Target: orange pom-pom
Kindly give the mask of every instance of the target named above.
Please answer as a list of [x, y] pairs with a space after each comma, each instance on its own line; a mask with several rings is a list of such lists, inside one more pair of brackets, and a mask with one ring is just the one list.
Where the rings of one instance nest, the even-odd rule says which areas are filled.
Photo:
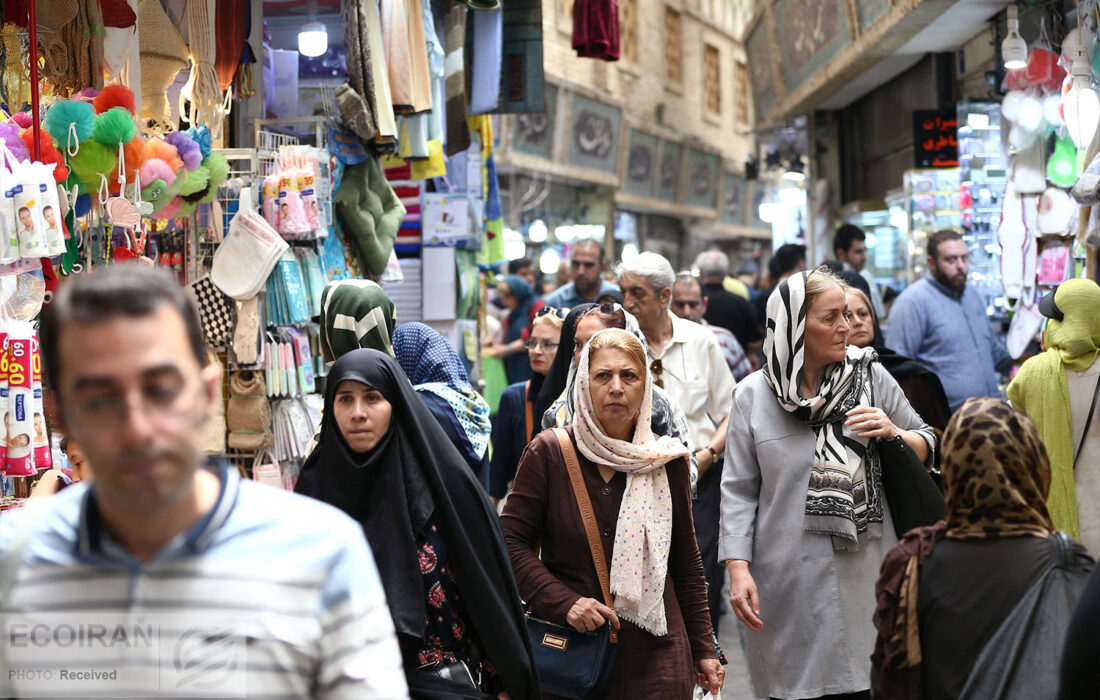
[[[56, 182], [60, 183], [68, 178], [69, 170], [62, 155], [55, 146], [53, 139], [46, 130], [42, 129], [40, 133], [40, 141], [41, 153], [40, 162], [47, 163], [57, 163], [53, 175]], [[28, 129], [20, 135], [33, 157], [33, 147], [34, 141], [32, 129]]]
[[179, 173], [183, 168], [183, 161], [178, 155], [176, 147], [159, 138], [151, 138], [146, 143], [146, 156], [148, 159], [157, 158], [162, 160], [168, 164], [174, 173]]
[[141, 167], [145, 162], [147, 157], [146, 144], [142, 137], [139, 135], [123, 146], [127, 182], [131, 183], [139, 181], [139, 171]]
[[113, 84], [105, 87], [92, 101], [94, 107], [97, 114], [102, 113], [115, 106], [121, 106], [125, 108], [132, 114], [136, 114], [136, 107], [134, 93], [128, 88], [119, 84]]

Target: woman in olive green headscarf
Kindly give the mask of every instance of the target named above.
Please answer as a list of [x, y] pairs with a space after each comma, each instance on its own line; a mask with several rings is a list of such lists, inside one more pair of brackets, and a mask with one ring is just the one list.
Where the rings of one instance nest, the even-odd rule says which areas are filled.
[[1085, 429], [1100, 383], [1100, 286], [1088, 279], [1073, 279], [1063, 283], [1040, 302], [1040, 311], [1049, 318], [1044, 336], [1046, 351], [1026, 361], [1008, 388], [1008, 398], [1036, 424], [1050, 457], [1052, 476], [1048, 507], [1056, 528], [1069, 532], [1093, 553], [1100, 552], [1100, 410], [1092, 419], [1087, 435]]
[[342, 280], [328, 283], [322, 292], [320, 320], [320, 345], [325, 361], [330, 364], [346, 353], [359, 348], [375, 349], [393, 356], [392, 338], [396, 325], [396, 310], [394, 304], [379, 285], [369, 280]]

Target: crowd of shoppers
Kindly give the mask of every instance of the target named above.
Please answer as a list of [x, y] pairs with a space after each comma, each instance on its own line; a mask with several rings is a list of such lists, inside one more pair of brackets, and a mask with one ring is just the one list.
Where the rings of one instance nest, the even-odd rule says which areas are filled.
[[[251, 694], [375, 698], [556, 698], [570, 695], [545, 654], [577, 649], [569, 635], [603, 635], [614, 648], [612, 667], [590, 698], [691, 698], [694, 691], [717, 694], [727, 681], [716, 637], [724, 611], [736, 618], [755, 696], [786, 699], [990, 697], [989, 682], [1037, 697], [1084, 697], [1098, 671], [1079, 651], [1096, 637], [1100, 586], [1087, 553], [1100, 545], [1100, 417], [1094, 417], [1100, 378], [1100, 286], [1084, 278], [1065, 282], [1038, 304], [1047, 321], [1042, 352], [1027, 360], [999, 399], [1009, 360], [967, 279], [967, 245], [955, 232], [938, 232], [928, 241], [928, 275], [905, 289], [890, 312], [867, 268], [867, 237], [855, 227], [839, 229], [830, 265], [807, 269], [804, 246], [790, 243], [774, 251], [762, 281], [755, 261], [741, 261], [736, 279], [725, 253], [707, 250], [679, 275], [665, 257], [645, 251], [610, 269], [602, 245], [589, 239], [573, 246], [559, 286], [541, 298], [532, 260], [515, 260], [493, 283], [503, 331], [482, 353], [503, 359], [510, 383], [493, 408], [476, 389], [467, 359], [425, 323], [396, 324], [396, 308], [379, 285], [363, 280], [332, 282], [323, 291], [319, 341], [328, 367], [321, 425], [291, 495], [241, 481], [226, 463], [200, 457], [202, 425], [217, 399], [218, 366], [208, 364], [193, 311], [173, 280], [139, 267], [113, 267], [64, 284], [41, 328], [47, 381], [57, 395], [75, 473], [49, 475], [35, 501], [50, 509], [24, 544], [29, 508], [0, 527], [0, 608], [4, 612], [82, 611], [93, 593], [81, 581], [94, 571], [96, 604], [110, 612], [172, 599], [173, 611], [247, 610], [267, 633], [252, 637], [244, 672]], [[910, 511], [896, 485], [903, 453], [930, 484], [941, 464], [946, 520], [904, 532], [894, 514]], [[535, 637], [528, 618], [557, 631]], [[1021, 673], [1039, 653], [1044, 673]], [[129, 586], [134, 570], [153, 583]], [[204, 581], [181, 595], [181, 579]]]

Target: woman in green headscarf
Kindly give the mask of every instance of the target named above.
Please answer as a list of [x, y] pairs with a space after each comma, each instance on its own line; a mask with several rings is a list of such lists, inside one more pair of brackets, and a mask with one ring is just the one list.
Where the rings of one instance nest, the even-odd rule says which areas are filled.
[[394, 357], [392, 339], [396, 324], [396, 308], [380, 285], [368, 280], [355, 279], [329, 282], [322, 292], [320, 320], [320, 345], [325, 361], [330, 364], [346, 353], [359, 348], [374, 349]]
[[1039, 310], [1049, 318], [1044, 335], [1046, 351], [1027, 360], [1008, 388], [1008, 397], [1015, 406], [1027, 414], [1037, 426], [1050, 457], [1052, 476], [1048, 505], [1056, 529], [1069, 532], [1093, 553], [1100, 552], [1100, 414], [1088, 419], [1096, 405], [1100, 378], [1100, 286], [1088, 279], [1073, 279], [1063, 283], [1040, 302]]

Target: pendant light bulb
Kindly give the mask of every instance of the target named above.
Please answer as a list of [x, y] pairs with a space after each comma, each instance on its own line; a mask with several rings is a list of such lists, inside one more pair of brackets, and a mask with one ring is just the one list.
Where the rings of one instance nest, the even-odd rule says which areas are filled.
[[308, 57], [315, 57], [320, 56], [327, 52], [328, 46], [328, 38], [327, 31], [324, 25], [314, 19], [302, 25], [298, 35], [298, 49], [301, 54]]
[[1078, 150], [1087, 149], [1092, 141], [1100, 121], [1100, 99], [1091, 86], [1091, 67], [1084, 48], [1078, 45], [1075, 49], [1072, 67], [1073, 82], [1072, 87], [1065, 97], [1063, 107], [1065, 123], [1071, 139]]
[[1007, 25], [1008, 33], [1000, 46], [1005, 68], [1010, 70], [1024, 68], [1027, 64], [1028, 47], [1019, 32], [1018, 10], [1016, 5], [1007, 5]]

